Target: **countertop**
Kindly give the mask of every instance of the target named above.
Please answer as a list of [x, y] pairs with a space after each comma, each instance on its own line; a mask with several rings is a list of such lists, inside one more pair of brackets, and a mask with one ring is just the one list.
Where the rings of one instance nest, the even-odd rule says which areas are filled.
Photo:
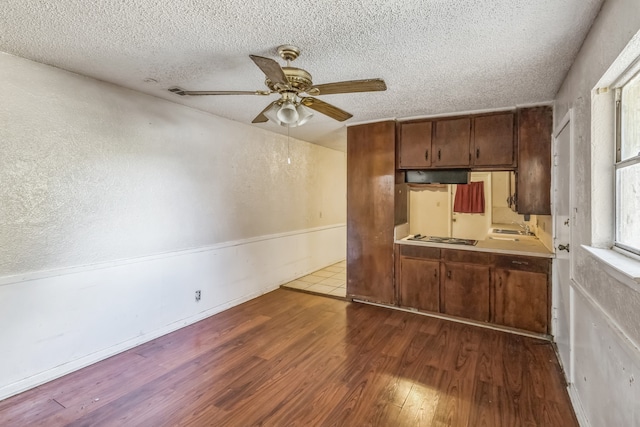
[[463, 250], [504, 254], [553, 258], [555, 255], [546, 248], [538, 238], [524, 238], [517, 240], [503, 240], [491, 239], [479, 240], [475, 246], [454, 244], [422, 242], [424, 241], [406, 240], [413, 235], [408, 235], [395, 241], [396, 244], [412, 245], [442, 248], [446, 249]]

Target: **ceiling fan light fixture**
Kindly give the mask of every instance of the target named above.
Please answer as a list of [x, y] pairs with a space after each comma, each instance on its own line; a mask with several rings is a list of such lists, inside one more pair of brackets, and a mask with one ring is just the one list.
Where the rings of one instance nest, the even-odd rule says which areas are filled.
[[305, 106], [300, 103], [296, 106], [296, 110], [298, 114], [299, 118], [297, 121], [297, 126], [300, 126], [306, 123], [307, 121], [313, 117], [313, 113], [309, 108]]
[[278, 111], [277, 116], [278, 120], [286, 125], [291, 125], [297, 123], [299, 118], [299, 114], [293, 102], [288, 100], [282, 103], [282, 105]]
[[286, 126], [279, 119], [277, 115], [279, 111], [280, 107], [280, 105], [276, 103], [273, 103], [271, 107], [262, 113], [269, 120], [279, 125]]

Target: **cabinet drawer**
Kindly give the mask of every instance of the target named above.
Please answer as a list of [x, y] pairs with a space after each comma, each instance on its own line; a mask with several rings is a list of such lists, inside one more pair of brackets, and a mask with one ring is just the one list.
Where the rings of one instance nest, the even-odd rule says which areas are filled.
[[453, 250], [442, 250], [441, 256], [444, 261], [459, 262], [465, 263], [480, 264], [487, 265], [491, 263], [491, 254], [489, 253], [471, 251]]
[[524, 271], [539, 273], [548, 273], [550, 269], [550, 259], [546, 258], [542, 258], [510, 255], [493, 255], [493, 263], [495, 268]]
[[420, 246], [410, 245], [400, 245], [400, 255], [404, 256], [417, 258], [436, 259], [440, 259], [440, 249], [438, 248]]

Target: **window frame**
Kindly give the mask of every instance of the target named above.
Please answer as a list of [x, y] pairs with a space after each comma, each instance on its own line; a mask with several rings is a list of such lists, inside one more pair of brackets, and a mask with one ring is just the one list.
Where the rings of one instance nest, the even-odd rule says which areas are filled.
[[622, 125], [622, 92], [625, 86], [636, 79], [640, 79], [640, 71], [627, 74], [624, 79], [620, 79], [616, 82], [615, 89], [615, 152], [613, 173], [614, 187], [614, 225], [613, 246], [619, 249], [640, 257], [640, 247], [630, 246], [619, 241], [619, 213], [621, 209], [621, 199], [619, 181], [619, 171], [624, 169], [630, 167], [640, 164], [640, 152], [635, 156], [622, 160]]

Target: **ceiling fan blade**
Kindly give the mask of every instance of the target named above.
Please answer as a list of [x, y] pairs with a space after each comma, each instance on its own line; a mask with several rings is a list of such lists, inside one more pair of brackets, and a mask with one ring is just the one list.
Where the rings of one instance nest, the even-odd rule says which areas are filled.
[[264, 109], [253, 119], [252, 123], [263, 123], [268, 121], [268, 119], [264, 114], [267, 110], [271, 108], [277, 101], [274, 101], [271, 103]]
[[385, 91], [387, 88], [383, 79], [366, 79], [364, 80], [359, 80], [338, 82], [325, 84], [317, 85], [310, 89], [310, 93], [314, 95], [323, 95], [360, 92], [379, 91]]
[[306, 106], [312, 109], [328, 116], [336, 120], [341, 122], [353, 117], [353, 115], [339, 108], [313, 97], [305, 97], [301, 98], [301, 102]]
[[285, 86], [289, 84], [285, 74], [280, 65], [276, 61], [272, 59], [254, 55], [249, 55], [254, 62], [263, 72], [270, 81], [275, 84], [285, 85]]
[[182, 89], [177, 87], [174, 87], [167, 90], [181, 96], [188, 96], [211, 95], [268, 95], [272, 92], [259, 90], [253, 91], [190, 91]]

